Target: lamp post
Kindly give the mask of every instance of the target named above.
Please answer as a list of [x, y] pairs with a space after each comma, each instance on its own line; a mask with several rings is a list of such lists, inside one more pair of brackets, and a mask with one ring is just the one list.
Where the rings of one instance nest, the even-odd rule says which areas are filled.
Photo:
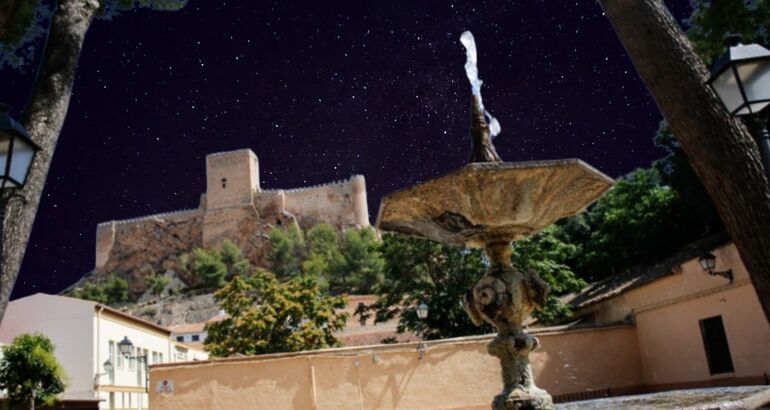
[[148, 366], [148, 359], [147, 354], [133, 356], [134, 346], [132, 342], [125, 336], [123, 337], [125, 338], [118, 343], [118, 347], [120, 354], [124, 356], [130, 360], [135, 360], [139, 363], [143, 364], [145, 371], [145, 388], [146, 392], [149, 392], [148, 381], [149, 381]]
[[97, 373], [94, 378], [94, 384], [99, 384], [98, 381], [101, 376], [106, 375], [111, 375], [114, 368], [112, 362], [108, 358], [103, 364], [104, 373]]
[[[418, 305], [416, 309], [416, 313], [418, 318], [418, 331], [422, 333], [423, 321], [428, 318], [429, 309], [428, 305], [423, 302]], [[423, 340], [418, 343], [417, 349], [419, 353], [419, 359], [422, 360], [424, 356], [427, 346]]]
[[[726, 52], [716, 60], [711, 69], [711, 75], [707, 83], [713, 89], [732, 116], [739, 116], [757, 114], [770, 103], [770, 50], [758, 44], [742, 44], [740, 36], [734, 36], [727, 37], [726, 43], [728, 47]], [[770, 182], [770, 135], [763, 121], [763, 127], [757, 140], [766, 174]]]
[[733, 275], [732, 270], [722, 271], [715, 271], [716, 263], [716, 256], [709, 252], [706, 252], [699, 257], [699, 263], [703, 270], [707, 272], [713, 276], [719, 276], [723, 277], [727, 279], [732, 283], [733, 279]]
[[9, 188], [22, 188], [25, 182], [33, 159], [36, 152], [40, 150], [39, 146], [32, 141], [24, 127], [12, 118], [8, 112], [9, 108], [7, 105], [0, 103], [0, 189]]

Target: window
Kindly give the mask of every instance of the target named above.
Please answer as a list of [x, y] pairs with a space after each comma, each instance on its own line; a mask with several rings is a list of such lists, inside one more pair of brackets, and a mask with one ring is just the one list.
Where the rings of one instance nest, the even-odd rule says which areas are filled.
[[184, 336], [176, 336], [176, 340], [179, 342], [183, 342], [184, 340]]
[[[128, 358], [128, 364], [129, 370], [134, 370], [135, 368], [135, 360], [130, 358]], [[134, 357], [136, 356], [135, 352], [135, 348], [132, 348], [129, 355], [130, 357]]]
[[187, 359], [187, 353], [188, 353], [187, 349], [182, 348], [178, 346], [176, 348], [176, 360], [179, 361], [186, 361]]
[[192, 341], [195, 342], [199, 341], [200, 340], [200, 336], [196, 334], [194, 335], [192, 335]]
[[159, 363], [163, 363], [164, 362], [163, 359], [163, 354], [161, 351], [159, 354]]
[[725, 330], [721, 316], [710, 317], [699, 321], [703, 341], [710, 373], [711, 375], [722, 373], [734, 372], [734, 368], [732, 362]]
[[110, 392], [109, 395], [109, 409], [111, 410], [115, 410], [115, 392]]
[[118, 368], [122, 369], [124, 366], [124, 355], [118, 352], [117, 357], [117, 368]]
[[159, 363], [158, 356], [158, 352], [154, 351], [152, 353], [152, 364]]
[[[148, 360], [149, 356], [149, 351], [146, 349], [138, 349], [137, 352], [139, 355], [143, 357], [143, 362], [137, 362], [137, 386], [145, 386], [146, 382], [148, 367], [149, 363], [144, 362], [144, 361]], [[141, 392], [140, 395], [141, 398]]]
[[[116, 363], [115, 352], [116, 354], [116, 346], [114, 341], [110, 340], [108, 343], [109, 347], [109, 361], [113, 364], [113, 368], [111, 370], [108, 375], [110, 384], [114, 384], [114, 367]], [[112, 398], [110, 399], [114, 401], [114, 395], [110, 397]], [[114, 406], [110, 407], [114, 409]]]
[[226, 178], [222, 178], [221, 180], [222, 188], [226, 188], [227, 180]]

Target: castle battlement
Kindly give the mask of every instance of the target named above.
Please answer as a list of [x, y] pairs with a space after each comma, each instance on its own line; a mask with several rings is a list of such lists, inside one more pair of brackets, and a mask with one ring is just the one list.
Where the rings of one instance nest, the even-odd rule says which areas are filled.
[[338, 180], [325, 183], [317, 184], [305, 187], [289, 188], [265, 189], [260, 192], [275, 193], [282, 192], [289, 193], [309, 191], [321, 188], [332, 187], [336, 187], [348, 185], [357, 180], [365, 178], [359, 174], [355, 174], [345, 179]]
[[139, 217], [132, 218], [120, 220], [115, 220], [98, 223], [97, 227], [107, 226], [112, 224], [119, 225], [129, 224], [139, 222], [155, 219], [161, 219], [169, 217], [173, 217], [186, 216], [185, 214], [195, 214], [200, 213], [200, 208], [194, 208], [192, 209], [186, 209], [161, 213]]

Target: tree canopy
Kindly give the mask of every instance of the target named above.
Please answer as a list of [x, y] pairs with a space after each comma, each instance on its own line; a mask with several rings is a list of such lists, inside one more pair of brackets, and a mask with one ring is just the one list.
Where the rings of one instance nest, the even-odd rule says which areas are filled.
[[370, 293], [383, 281], [384, 262], [379, 251], [379, 244], [373, 228], [349, 228], [340, 233], [339, 230], [327, 224], [322, 223], [314, 226], [304, 235], [294, 224], [285, 229], [273, 229], [270, 234], [271, 250], [268, 258], [273, 272], [281, 279], [307, 275], [311, 275], [319, 280], [320, 284], [335, 293]]
[[333, 333], [344, 328], [347, 316], [337, 311], [346, 306], [346, 298], [341, 296], [327, 296], [312, 276], [300, 276], [282, 284], [270, 271], [256, 270], [254, 274], [247, 276], [236, 276], [226, 285], [215, 293], [214, 298], [221, 308], [227, 312], [227, 318], [206, 325], [208, 334], [203, 347], [214, 356], [225, 357], [237, 354], [249, 355], [319, 349], [338, 345]]
[[76, 288], [73, 292], [74, 297], [82, 299], [90, 300], [115, 307], [125, 303], [129, 301], [128, 286], [127, 281], [119, 277], [113, 273], [104, 283], [97, 283], [87, 282], [81, 287]]
[[[31, 64], [35, 59], [38, 52], [40, 39], [46, 35], [48, 28], [48, 23], [54, 12], [51, 2], [44, 2], [40, 0], [5, 0], [5, 4], [0, 4], [0, 12], [6, 12], [8, 17], [0, 20], [5, 23], [0, 25], [0, 69], [6, 66], [18, 69], [23, 69]], [[99, 0], [99, 9], [96, 15], [98, 19], [110, 20], [124, 12], [135, 9], [144, 8], [160, 11], [175, 11], [181, 9], [187, 4], [187, 0]]]
[[237, 275], [241, 275], [249, 273], [253, 268], [249, 261], [243, 256], [239, 247], [229, 240], [224, 240], [220, 249], [214, 249], [194, 248], [190, 253], [183, 255], [181, 259], [182, 265], [182, 269], [187, 272], [192, 279], [192, 286], [198, 286], [208, 289], [214, 290], [219, 288], [224, 285], [226, 281]]
[[691, 0], [693, 12], [687, 21], [689, 27], [687, 34], [692, 43], [695, 50], [708, 66], [725, 51], [724, 40], [726, 34], [735, 34], [740, 35], [745, 43], [757, 42], [767, 44], [770, 39], [768, 29], [770, 25], [770, 2], [766, 0]]
[[[484, 274], [486, 269], [481, 251], [447, 245], [397, 234], [383, 234], [381, 251], [385, 261], [384, 281], [377, 290], [379, 300], [372, 306], [359, 308], [356, 313], [363, 320], [367, 320], [373, 311], [375, 322], [387, 321], [399, 316], [398, 332], [412, 331], [427, 339], [436, 339], [492, 332], [492, 328], [488, 326], [476, 327], [462, 308], [460, 299]], [[429, 309], [428, 317], [424, 320], [418, 319], [416, 307], [425, 302]]]
[[0, 362], [0, 389], [5, 390], [12, 408], [27, 408], [34, 409], [36, 405], [52, 405], [58, 394], [64, 392], [66, 374], [54, 355], [54, 344], [44, 335], [36, 333], [19, 335], [8, 345], [2, 348], [3, 356]]

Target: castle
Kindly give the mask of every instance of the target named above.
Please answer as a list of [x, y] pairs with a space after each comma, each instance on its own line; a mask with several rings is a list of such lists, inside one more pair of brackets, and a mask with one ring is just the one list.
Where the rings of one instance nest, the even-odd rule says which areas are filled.
[[196, 247], [218, 247], [225, 238], [235, 243], [254, 264], [264, 266], [269, 247], [268, 236], [270, 230], [291, 223], [307, 228], [317, 223], [326, 223], [339, 228], [369, 226], [365, 181], [363, 175], [355, 175], [346, 180], [304, 188], [290, 189], [262, 190], [259, 183], [259, 163], [256, 155], [249, 149], [210, 154], [206, 158], [206, 189], [197, 208], [147, 216], [126, 220], [104, 222], [97, 225], [95, 267], [94, 273], [97, 277], [113, 272], [128, 280], [134, 294], [144, 290], [144, 275], [178, 267], [178, 257]]

